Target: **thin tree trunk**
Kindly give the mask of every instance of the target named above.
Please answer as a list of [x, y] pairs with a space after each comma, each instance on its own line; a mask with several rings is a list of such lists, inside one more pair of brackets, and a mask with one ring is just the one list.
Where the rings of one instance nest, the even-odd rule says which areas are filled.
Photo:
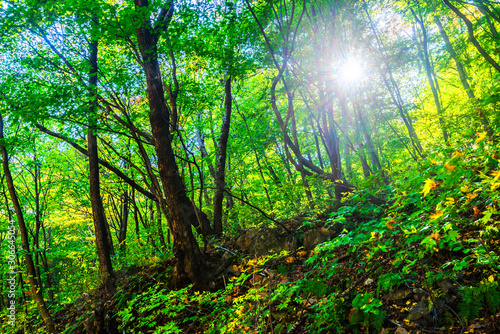
[[127, 189], [125, 189], [122, 195], [122, 199], [120, 209], [121, 212], [120, 217], [120, 223], [118, 236], [118, 240], [119, 248], [122, 253], [126, 251], [126, 240], [128, 224], [129, 210], [129, 193]]
[[138, 206], [134, 203], [136, 203], [135, 190], [136, 189], [132, 188], [132, 201], [134, 208], [134, 216], [135, 228], [136, 238], [139, 245], [140, 246], [142, 247], [142, 244], [140, 236], [139, 221], [140, 214], [138, 211]]
[[[254, 153], [259, 171], [263, 184], [263, 186], [269, 206], [271, 211], [273, 211], [273, 207], [269, 194], [266, 182], [260, 160], [254, 141], [252, 141], [252, 149]], [[244, 114], [240, 113], [241, 116], [243, 120], [248, 134], [250, 135], [250, 130]], [[238, 109], [236, 102], [234, 106]], [[228, 199], [232, 197], [230, 196], [229, 195]]]
[[485, 59], [487, 61], [500, 73], [500, 65], [481, 47], [479, 43], [475, 37], [472, 23], [460, 10], [449, 2], [449, 0], [443, 0], [443, 3], [455, 13], [466, 25], [468, 32], [468, 39]]
[[428, 50], [428, 44], [427, 31], [424, 25], [422, 16], [420, 19], [412, 8], [410, 8], [415, 20], [420, 27], [422, 31], [422, 41], [421, 43], [422, 49], [420, 49], [420, 43], [417, 38], [416, 33], [414, 39], [418, 49], [420, 57], [424, 65], [429, 85], [433, 96], [443, 137], [446, 144], [449, 138], [448, 132], [447, 132], [443, 117], [443, 112], [441, 102], [439, 98], [438, 91], [438, 83], [435, 79], [435, 75], [430, 62], [430, 58]]
[[[476, 99], [474, 92], [472, 88], [469, 84], [463, 65], [458, 56], [454, 50], [452, 45], [446, 32], [443, 27], [441, 22], [438, 16], [434, 16], [434, 21], [437, 26], [441, 36], [445, 44], [447, 50], [451, 57], [454, 61], [458, 72], [461, 83], [468, 96], [470, 100], [472, 100], [475, 106], [478, 107], [478, 102]], [[481, 122], [487, 132], [488, 136], [491, 137], [493, 136], [493, 131], [486, 116], [487, 115], [479, 115], [480, 122]]]
[[165, 239], [162, 227], [162, 214], [161, 205], [159, 202], [155, 202], [156, 208], [156, 215], [157, 233], [160, 240], [161, 247], [163, 252], [166, 252], [167, 248], [165, 241]]
[[378, 31], [369, 14], [366, 2], [363, 2], [364, 6], [363, 7], [371, 28], [376, 38], [378, 46], [378, 50], [384, 62], [390, 82], [382, 75], [385, 84], [390, 94], [393, 101], [396, 106], [408, 132], [409, 137], [416, 152], [421, 156], [423, 156], [423, 149], [414, 128], [409, 114], [404, 108], [405, 105], [400, 92], [399, 87], [393, 76], [391, 67], [387, 55], [385, 51], [385, 47], [382, 40], [380, 39]]
[[[6, 178], [7, 186], [16, 214], [19, 226], [27, 271], [31, 289], [31, 293], [36, 303], [42, 318], [47, 328], [50, 333], [57, 333], [55, 324], [48, 310], [43, 297], [41, 289], [41, 283], [38, 279], [30, 248], [28, 231], [24, 219], [24, 217], [21, 206], [18, 199], [13, 180], [9, 167], [9, 159], [6, 147], [0, 144], [0, 149], [2, 156], [2, 160], [3, 170]], [[3, 142], [4, 137], [3, 132], [3, 119], [0, 113], [0, 143]]]
[[363, 116], [362, 109], [357, 97], [355, 97], [354, 108], [358, 118], [359, 123], [359, 127], [360, 127], [365, 138], [366, 145], [372, 161], [372, 166], [375, 171], [382, 169], [379, 157], [369, 131], [368, 131], [365, 120]]
[[312, 130], [315, 141], [315, 144], [317, 155], [321, 169], [324, 169], [324, 165], [320, 147], [319, 145], [319, 141], [314, 124], [312, 118], [310, 121], [310, 125]]

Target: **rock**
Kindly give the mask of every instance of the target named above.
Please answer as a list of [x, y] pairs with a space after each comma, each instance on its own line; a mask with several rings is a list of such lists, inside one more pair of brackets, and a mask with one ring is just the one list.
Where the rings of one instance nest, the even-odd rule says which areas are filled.
[[239, 237], [236, 242], [236, 246], [244, 253], [259, 256], [271, 253], [278, 253], [284, 250], [289, 250], [289, 247], [293, 247], [293, 240], [286, 236], [268, 228], [256, 228], [248, 230], [247, 232]]
[[332, 236], [335, 234], [334, 230], [325, 228], [326, 227], [321, 227], [321, 228], [313, 230], [308, 231], [304, 233], [304, 237], [303, 244], [305, 250], [313, 250], [317, 245], [322, 243], [328, 240]]
[[449, 291], [453, 291], [455, 288], [452, 283], [448, 280], [442, 280], [438, 282], [437, 283], [438, 286], [444, 294], [448, 293]]
[[412, 294], [412, 291], [408, 289], [404, 289], [406, 290], [400, 290], [392, 292], [387, 295], [387, 300], [392, 301], [406, 299]]
[[423, 297], [424, 299], [425, 295], [426, 294], [419, 292], [418, 292], [414, 294], [414, 300], [418, 301], [422, 300]]
[[365, 286], [370, 285], [374, 282], [374, 280], [370, 278], [368, 278], [364, 283]]
[[410, 321], [414, 321], [419, 319], [429, 314], [429, 310], [428, 303], [426, 299], [422, 299], [421, 301], [416, 304], [413, 308], [409, 310], [409, 319]]
[[394, 333], [395, 334], [408, 334], [408, 332], [405, 328], [401, 327], [398, 327]]
[[292, 252], [296, 251], [298, 247], [297, 240], [294, 236], [288, 236], [285, 243], [286, 247], [285, 249], [290, 252]]
[[252, 242], [252, 239], [248, 237], [244, 236], [240, 236], [237, 240], [236, 243], [236, 247], [243, 251], [249, 249], [250, 246]]

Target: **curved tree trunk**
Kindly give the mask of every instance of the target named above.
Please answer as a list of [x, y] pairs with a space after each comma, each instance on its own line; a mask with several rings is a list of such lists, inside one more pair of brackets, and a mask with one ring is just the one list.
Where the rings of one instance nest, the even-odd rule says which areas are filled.
[[[197, 219], [194, 206], [187, 197], [185, 185], [180, 175], [172, 145], [170, 130], [170, 114], [166, 104], [161, 74], [158, 61], [157, 45], [158, 39], [158, 31], [153, 28], [149, 17], [144, 10], [149, 5], [147, 0], [134, 0], [137, 10], [137, 18], [142, 21], [140, 26], [136, 31], [137, 38], [142, 58], [142, 64], [146, 78], [148, 99], [150, 111], [149, 119], [151, 126], [155, 149], [158, 160], [159, 173], [165, 195], [169, 213], [169, 224], [174, 240], [174, 255], [177, 261], [176, 266], [176, 276], [179, 280], [186, 276], [199, 288], [205, 288], [208, 281], [208, 268], [202, 257], [198, 244], [192, 232], [191, 221]], [[162, 20], [167, 21], [167, 26], [173, 12], [173, 2], [167, 10], [162, 9], [163, 16]], [[162, 28], [166, 28], [164, 23]]]
[[500, 73], [500, 65], [481, 47], [479, 43], [475, 37], [472, 23], [460, 10], [449, 2], [449, 0], [443, 0], [443, 3], [455, 13], [466, 25], [468, 32], [468, 39], [485, 59], [487, 61]]

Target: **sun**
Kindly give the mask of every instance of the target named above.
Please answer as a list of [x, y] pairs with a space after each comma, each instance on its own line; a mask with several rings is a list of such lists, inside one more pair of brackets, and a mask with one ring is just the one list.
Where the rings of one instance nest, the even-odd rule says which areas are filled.
[[340, 75], [343, 81], [346, 81], [350, 83], [355, 83], [361, 81], [365, 75], [364, 70], [363, 64], [359, 59], [351, 58], [346, 61], [340, 68]]

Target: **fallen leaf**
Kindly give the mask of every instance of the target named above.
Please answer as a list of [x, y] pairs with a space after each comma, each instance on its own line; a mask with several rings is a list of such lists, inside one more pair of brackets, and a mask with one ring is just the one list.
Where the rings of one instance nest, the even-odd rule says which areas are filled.
[[436, 232], [432, 233], [431, 232], [430, 238], [436, 241], [438, 241], [440, 237], [440, 234]]
[[472, 194], [467, 194], [466, 196], [468, 200], [470, 200], [476, 198], [478, 195], [475, 193], [470, 193]]
[[430, 219], [434, 220], [437, 219], [443, 215], [443, 212], [437, 211], [436, 212], [436, 213], [430, 215]]
[[481, 213], [481, 212], [476, 205], [475, 207], [474, 205], [473, 209], [474, 213], [473, 215], [474, 219], [476, 219], [478, 215], [482, 214]]
[[446, 198], [446, 200], [445, 204], [448, 205], [454, 205], [455, 203], [455, 199], [451, 197], [447, 197], [449, 198]]
[[386, 222], [386, 226], [389, 230], [393, 230], [395, 227], [394, 228], [393, 224], [397, 224], [397, 221], [393, 220], [395, 219], [391, 219]]
[[444, 167], [448, 170], [452, 172], [454, 172], [456, 167], [456, 166], [448, 164], [445, 164]]

